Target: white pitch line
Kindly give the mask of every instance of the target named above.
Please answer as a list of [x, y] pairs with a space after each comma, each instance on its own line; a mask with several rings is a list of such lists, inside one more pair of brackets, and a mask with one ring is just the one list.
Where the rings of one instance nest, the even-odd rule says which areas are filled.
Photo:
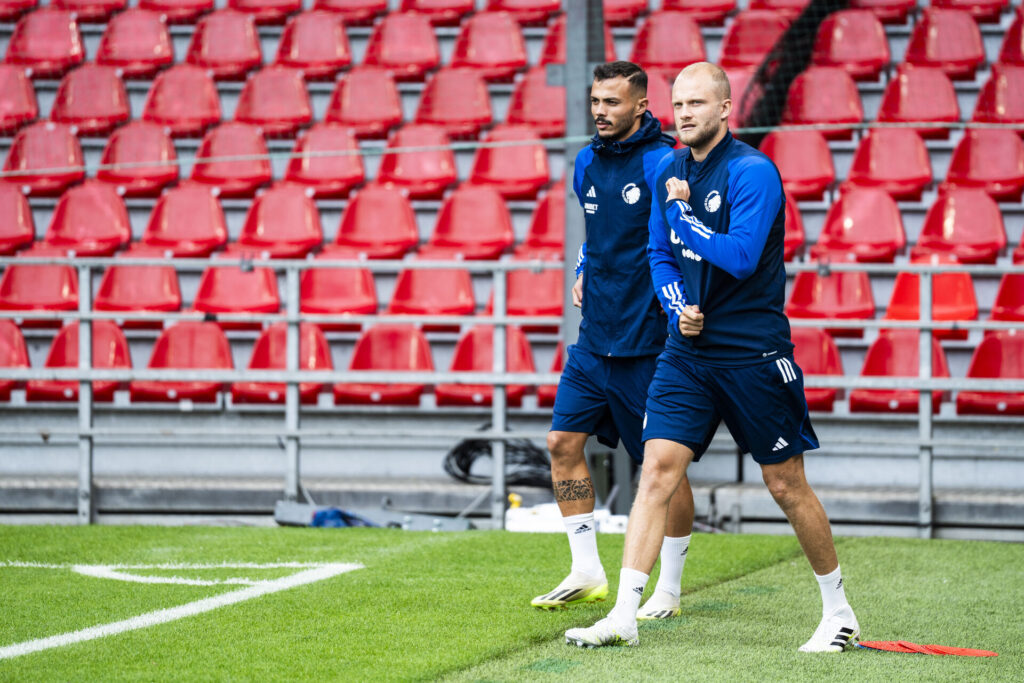
[[170, 622], [255, 598], [307, 584], [325, 580], [344, 573], [364, 568], [363, 565], [350, 563], [321, 564], [293, 575], [171, 608], [154, 611], [125, 620], [91, 627], [77, 631], [0, 647], [0, 660], [7, 659], [44, 650], [68, 645]]
[[247, 578], [236, 577], [223, 579], [198, 579], [175, 576], [153, 576], [133, 574], [104, 565], [76, 565], [71, 567], [72, 571], [82, 575], [98, 578], [149, 584], [204, 586], [233, 585], [243, 585], [247, 586], [263, 584], [269, 582], [266, 580], [255, 580]]
[[[261, 563], [239, 562], [224, 562], [222, 563], [171, 563], [149, 564], [110, 564], [98, 565], [117, 570], [125, 569], [142, 570], [178, 570], [182, 569], [197, 570], [226, 569], [303, 569], [324, 567], [326, 563], [312, 562], [283, 562]], [[61, 563], [57, 564], [26, 561], [0, 561], [0, 567], [19, 568], [72, 569], [77, 566], [87, 566], [71, 563]]]

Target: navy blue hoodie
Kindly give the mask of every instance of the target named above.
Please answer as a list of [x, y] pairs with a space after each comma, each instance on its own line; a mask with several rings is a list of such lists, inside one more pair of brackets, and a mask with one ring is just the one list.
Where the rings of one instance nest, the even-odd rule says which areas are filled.
[[581, 247], [576, 273], [583, 273], [582, 321], [577, 346], [600, 355], [625, 357], [658, 354], [664, 349], [665, 327], [647, 268], [646, 252], [652, 195], [650, 182], [658, 161], [671, 151], [675, 139], [662, 133], [659, 121], [646, 111], [638, 131], [624, 141], [605, 141], [598, 136], [575, 157], [573, 188], [585, 213], [586, 241]]

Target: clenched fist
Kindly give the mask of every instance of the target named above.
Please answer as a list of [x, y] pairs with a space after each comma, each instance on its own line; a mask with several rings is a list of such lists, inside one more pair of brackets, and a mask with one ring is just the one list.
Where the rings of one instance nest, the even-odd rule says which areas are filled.
[[704, 316], [697, 305], [689, 305], [684, 307], [682, 313], [679, 318], [679, 325], [680, 333], [685, 337], [691, 337], [698, 336], [702, 330], [703, 326]]
[[681, 200], [687, 203], [690, 197], [690, 189], [687, 181], [673, 177], [666, 180], [666, 189], [668, 194], [667, 201]]

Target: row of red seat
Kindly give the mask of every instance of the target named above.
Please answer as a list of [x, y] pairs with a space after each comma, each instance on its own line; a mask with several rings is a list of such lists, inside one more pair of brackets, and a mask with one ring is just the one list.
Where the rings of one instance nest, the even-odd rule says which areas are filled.
[[[231, 350], [222, 331], [214, 323], [182, 322], [165, 329], [156, 342], [147, 367], [154, 369], [232, 369]], [[350, 370], [434, 371], [430, 345], [416, 326], [381, 324], [368, 329], [357, 341], [350, 364]], [[914, 377], [918, 374], [919, 341], [917, 330], [891, 330], [880, 333], [867, 352], [860, 375], [875, 377]], [[1024, 379], [1024, 336], [1010, 332], [987, 335], [975, 350], [967, 374], [968, 378]], [[792, 330], [796, 360], [806, 375], [844, 375], [841, 358], [834, 341], [820, 329], [799, 327]], [[336, 404], [377, 404], [418, 405], [425, 386], [421, 384], [338, 383], [332, 388]], [[128, 384], [132, 401], [215, 401], [223, 385], [209, 381], [175, 382], [137, 380]], [[492, 327], [480, 324], [459, 338], [449, 370], [490, 372], [493, 362]], [[918, 391], [910, 390], [853, 389], [849, 395], [850, 412], [918, 412]], [[93, 321], [93, 366], [97, 368], [131, 368], [131, 359], [124, 333], [110, 321]], [[1024, 414], [1024, 393], [961, 391], [956, 398], [958, 414]], [[257, 338], [248, 369], [285, 369], [286, 325], [280, 322], [268, 328]], [[332, 353], [321, 329], [312, 323], [300, 325], [300, 370], [332, 370]], [[491, 385], [440, 385], [434, 389], [438, 405], [490, 405], [493, 393]], [[44, 367], [78, 367], [78, 323], [74, 322], [63, 327], [52, 343]], [[21, 333], [10, 321], [0, 320], [0, 366], [29, 367], [28, 355]], [[31, 379], [25, 386], [28, 401], [76, 401], [78, 382]], [[284, 384], [249, 381], [233, 384], [230, 391], [235, 402], [283, 403]], [[509, 372], [531, 372], [535, 370], [529, 341], [518, 327], [508, 327], [506, 365]], [[826, 388], [806, 388], [806, 395], [810, 409], [832, 411], [839, 390]], [[950, 377], [943, 350], [933, 339], [932, 376]], [[100, 380], [93, 385], [94, 401], [110, 401], [120, 383]], [[299, 393], [302, 403], [315, 403], [323, 385], [303, 382]], [[539, 406], [553, 405], [555, 386], [540, 386], [537, 393]], [[525, 385], [508, 386], [508, 405], [521, 406]], [[0, 400], [9, 400], [15, 381], [0, 381]], [[550, 371], [561, 371], [562, 349], [559, 345]], [[944, 395], [938, 391], [932, 394], [933, 410], [937, 413]]]

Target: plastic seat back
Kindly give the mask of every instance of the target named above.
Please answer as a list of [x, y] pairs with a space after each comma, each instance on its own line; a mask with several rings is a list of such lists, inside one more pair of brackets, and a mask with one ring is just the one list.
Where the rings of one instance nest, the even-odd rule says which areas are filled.
[[[115, 130], [109, 137], [101, 159], [102, 168], [97, 171], [97, 179], [116, 186], [119, 193], [127, 197], [156, 196], [167, 185], [177, 180], [179, 169], [173, 142], [162, 126], [144, 121], [133, 121]], [[140, 165], [149, 162], [153, 165]]]
[[474, 69], [453, 67], [443, 67], [427, 83], [419, 102], [415, 118], [416, 123], [442, 126], [449, 136], [456, 138], [476, 137], [483, 126], [491, 123], [492, 115], [489, 93], [481, 72]]
[[720, 25], [728, 14], [735, 10], [737, 4], [736, 0], [665, 0], [662, 5], [662, 9], [669, 10], [676, 10], [685, 12], [701, 24]]
[[822, 199], [825, 190], [835, 181], [835, 170], [830, 149], [827, 141], [821, 132], [813, 130], [775, 130], [764, 137], [760, 145], [760, 150], [774, 161], [782, 178], [785, 189], [798, 199]]
[[1018, 273], [1009, 273], [1002, 275], [992, 307], [991, 319], [999, 321], [1024, 321], [1024, 274]]
[[1010, 200], [1019, 201], [1024, 183], [1024, 145], [1016, 131], [1004, 129], [967, 129], [954, 150], [945, 179], [953, 185], [982, 188], [997, 200]]
[[[255, 189], [271, 180], [271, 169], [266, 142], [258, 127], [240, 122], [229, 122], [212, 129], [204, 136], [196, 154], [191, 179], [197, 182], [217, 187], [223, 196], [251, 196]], [[205, 159], [237, 156], [251, 157], [243, 160], [207, 161]]]
[[34, 89], [31, 82], [27, 76], [23, 67], [7, 64], [0, 64], [0, 135], [10, 135], [14, 133], [22, 126], [38, 117], [39, 111]]
[[58, 196], [68, 187], [84, 178], [84, 161], [81, 146], [69, 126], [48, 121], [31, 124], [18, 131], [7, 154], [3, 168], [5, 172], [18, 171], [19, 175], [10, 177], [27, 193], [44, 196]]
[[[378, 302], [373, 275], [369, 270], [362, 268], [316, 268], [303, 270], [300, 280], [300, 309], [303, 314], [338, 315], [372, 315], [377, 313]], [[358, 323], [325, 323], [319, 323], [322, 329], [330, 331], [358, 331], [362, 325]], [[348, 258], [348, 256], [334, 254], [328, 249], [317, 256], [317, 260], [331, 260], [337, 258]]]
[[[791, 332], [791, 339], [794, 345], [794, 359], [805, 375], [843, 376], [844, 372], [839, 351], [832, 337], [822, 329], [807, 327], [792, 327]], [[805, 397], [810, 410], [831, 412], [839, 390], [833, 388], [816, 388], [804, 387]]]
[[331, 79], [339, 70], [349, 66], [352, 61], [351, 51], [343, 20], [338, 14], [321, 10], [312, 10], [295, 15], [286, 26], [280, 40], [275, 60], [276, 64], [302, 70], [306, 79]]
[[[132, 368], [128, 343], [121, 329], [113, 322], [106, 320], [92, 320], [92, 365], [93, 369]], [[79, 361], [79, 347], [80, 325], [78, 321], [73, 321], [61, 328], [51, 344], [45, 363], [46, 368], [77, 368]], [[77, 381], [31, 380], [26, 383], [26, 401], [72, 401], [78, 399], [79, 385]], [[120, 382], [107, 380], [92, 382], [93, 401], [110, 402]]]
[[510, 13], [520, 24], [544, 24], [550, 15], [559, 11], [562, 3], [558, 0], [488, 0], [487, 11], [502, 11]]
[[253, 16], [230, 9], [221, 9], [213, 12], [200, 19], [192, 36], [185, 59], [186, 63], [209, 70], [215, 79], [240, 79], [250, 70], [259, 66], [262, 61], [261, 47]]
[[[565, 14], [558, 16], [548, 27], [541, 50], [539, 65], [543, 66], [554, 63], [566, 63], [566, 40], [565, 29], [567, 20]], [[604, 34], [605, 61], [615, 61], [616, 57], [613, 35], [610, 28], [606, 23]], [[606, 13], [606, 22], [610, 21]]]
[[[261, 333], [254, 346], [248, 366], [248, 370], [284, 370], [287, 366], [287, 338], [288, 322], [278, 322], [270, 326]], [[330, 348], [322, 330], [315, 324], [301, 323], [299, 329], [299, 370], [333, 370], [333, 364]], [[234, 383], [232, 387], [232, 401], [237, 402], [266, 403], [284, 403], [286, 396], [286, 383], [246, 381]], [[304, 404], [315, 404], [324, 384], [311, 382], [299, 383], [300, 402]]]
[[665, 76], [674, 78], [683, 67], [695, 62], [705, 61], [706, 54], [699, 26], [693, 17], [684, 12], [662, 10], [651, 13], [638, 31], [633, 46], [630, 61], [639, 64], [649, 72], [659, 72]]
[[[365, 174], [362, 158], [358, 153], [359, 147], [352, 128], [335, 123], [316, 123], [296, 140], [293, 156], [289, 161], [283, 180], [302, 185], [316, 197], [339, 198], [347, 197], [351, 189], [364, 181]], [[340, 153], [334, 156], [322, 154], [331, 151]]]
[[214, 9], [215, 0], [139, 0], [138, 7], [163, 14], [169, 23], [192, 23], [201, 15]]
[[145, 101], [142, 119], [166, 127], [174, 137], [201, 135], [206, 128], [220, 121], [221, 111], [218, 93], [215, 84], [205, 69], [187, 64], [178, 64], [156, 76]]
[[538, 202], [532, 216], [525, 238], [515, 249], [515, 257], [559, 260], [563, 258], [565, 235], [565, 183], [558, 183], [550, 188]]
[[[106, 269], [95, 296], [94, 307], [96, 311], [116, 311], [146, 313], [159, 313], [176, 312], [181, 309], [182, 299], [177, 274], [172, 265], [114, 265]], [[124, 258], [159, 258], [164, 255], [159, 248], [136, 244], [123, 254]], [[128, 320], [117, 322], [125, 328], [162, 328], [162, 321]]]
[[475, 0], [402, 0], [400, 10], [420, 13], [426, 16], [434, 26], [454, 26], [459, 24], [462, 17], [474, 11], [475, 7]]
[[[967, 378], [1016, 379], [1024, 379], [1024, 336], [1014, 330], [987, 335], [974, 351], [967, 373]], [[995, 392], [959, 391], [956, 402], [957, 414], [1024, 415], [1024, 392]]]
[[226, 245], [228, 234], [225, 217], [219, 201], [207, 186], [189, 182], [165, 191], [155, 205], [142, 238], [144, 244], [170, 251], [177, 257], [199, 257], [209, 255], [213, 250]]
[[427, 18], [415, 12], [399, 12], [388, 14], [373, 30], [366, 48], [364, 64], [389, 69], [397, 80], [422, 80], [427, 71], [436, 67], [440, 62], [439, 48], [431, 25]]
[[791, 20], [800, 14], [807, 6], [810, 0], [749, 0], [748, 7], [751, 10], [771, 11], [779, 14]]
[[275, 258], [303, 258], [313, 249], [323, 243], [323, 234], [319, 212], [315, 203], [303, 187], [288, 183], [279, 183], [258, 195], [248, 211], [237, 242], [239, 247], [253, 250], [257, 253]]
[[[557, 383], [550, 385], [542, 385], [537, 387], [537, 399], [538, 407], [553, 407], [557, 392]], [[560, 340], [556, 347], [550, 369], [550, 372], [557, 373], [561, 373], [563, 369], [563, 357], [565, 354], [563, 348], [563, 344]]]
[[508, 124], [522, 124], [529, 125], [543, 137], [555, 137], [565, 134], [565, 108], [566, 96], [564, 87], [547, 85], [545, 67], [535, 67], [528, 70], [521, 80], [516, 84], [509, 102], [506, 120]]
[[65, 191], [59, 200], [44, 239], [46, 243], [62, 250], [73, 251], [79, 256], [108, 256], [131, 240], [131, 226], [125, 204], [113, 186], [99, 181], [91, 180]]
[[856, 80], [876, 80], [885, 66], [891, 61], [888, 40], [883, 25], [871, 11], [860, 9], [835, 11], [824, 19], [819, 29], [813, 50], [813, 63], [823, 66], [836, 66], [844, 69]]
[[[960, 110], [954, 86], [945, 72], [937, 67], [919, 66], [904, 63], [900, 64], [894, 77], [889, 81], [884, 92], [878, 115], [879, 122], [897, 123], [920, 122], [954, 123], [960, 121]], [[930, 138], [948, 138], [949, 128], [921, 126], [915, 128], [920, 135]]]
[[[511, 316], [561, 316], [564, 296], [564, 282], [563, 271], [556, 269], [535, 271], [528, 270], [509, 270], [506, 275], [506, 313]], [[523, 324], [522, 328], [524, 332], [530, 332], [557, 334], [558, 325]], [[492, 315], [494, 309], [493, 292], [485, 309], [485, 315]]]
[[359, 25], [372, 24], [375, 17], [388, 11], [388, 0], [315, 0], [313, 9], [329, 11], [337, 14], [342, 17], [346, 25]]
[[15, 184], [3, 181], [0, 185], [0, 255], [10, 255], [20, 249], [32, 244], [35, 236], [35, 227], [32, 212], [28, 200]]
[[442, 127], [424, 124], [407, 124], [393, 134], [387, 145], [387, 150], [421, 147], [442, 148], [429, 150], [385, 154], [380, 164], [377, 182], [388, 183], [406, 189], [412, 199], [435, 199], [441, 196], [445, 188], [455, 183], [457, 178], [453, 151], [449, 148], [450, 140]]
[[[886, 377], [917, 377], [919, 373], [919, 333], [916, 329], [883, 330], [867, 350], [861, 376]], [[852, 389], [849, 401], [851, 412], [885, 412], [918, 413], [919, 395], [918, 390], [894, 389]], [[938, 341], [932, 338], [932, 377], [950, 377], [946, 357]], [[942, 392], [932, 392], [932, 410], [937, 414], [942, 400]]]
[[[243, 314], [278, 313], [281, 305], [277, 284], [277, 277], [272, 269], [265, 267], [258, 267], [244, 270], [237, 265], [213, 266], [207, 268], [201, 276], [193, 304], [194, 309], [211, 315], [226, 314]], [[223, 321], [219, 323], [224, 329], [259, 329], [263, 325], [258, 322]], [[235, 254], [223, 254], [225, 258], [237, 258]]]
[[24, 15], [19, 19], [9, 40], [4, 62], [31, 69], [32, 78], [58, 78], [71, 67], [84, 61], [86, 56], [81, 34], [72, 12], [49, 7], [44, 7]]
[[[873, 319], [875, 312], [875, 305], [870, 280], [866, 272], [852, 271], [837, 271], [824, 275], [810, 271], [796, 273], [790, 296], [785, 307], [786, 315], [792, 318], [862, 320]], [[863, 328], [828, 328], [830, 334], [837, 337], [862, 337]]]
[[1024, 14], [1017, 12], [1014, 16], [1013, 22], [1006, 32], [1000, 48], [998, 59], [999, 63], [1007, 64], [1024, 65]]
[[863, 138], [855, 153], [848, 176], [848, 181], [856, 185], [879, 188], [887, 192], [896, 199], [907, 200], [919, 200], [923, 191], [933, 180], [929, 154], [922, 138], [916, 131], [896, 128], [878, 128]]
[[[384, 324], [371, 327], [357, 341], [350, 364], [350, 370], [372, 370], [417, 371], [432, 372], [434, 368], [430, 347], [422, 332], [413, 325], [396, 325]], [[354, 383], [339, 383], [334, 386], [334, 396], [336, 404], [371, 404], [418, 405], [425, 386], [421, 384], [393, 383], [387, 384]]]
[[[217, 324], [210, 322], [182, 321], [162, 331], [155, 344], [147, 367], [151, 369], [233, 369], [233, 360], [227, 339]], [[172, 402], [187, 400], [195, 402], [215, 402], [222, 383], [207, 381], [164, 381], [135, 380], [130, 383], [130, 395], [133, 402], [143, 401]]]
[[867, 9], [871, 11], [885, 24], [904, 24], [907, 20], [908, 14], [917, 7], [917, 0], [851, 0], [850, 7], [858, 9]]
[[490, 187], [464, 184], [445, 199], [440, 210], [434, 231], [421, 253], [428, 254], [436, 258], [485, 259], [495, 259], [514, 242], [514, 236], [510, 214], [500, 194]]
[[235, 119], [240, 122], [258, 125], [268, 136], [292, 136], [298, 128], [312, 121], [312, 108], [301, 70], [274, 64], [254, 73], [247, 81], [240, 96], [235, 113]]
[[[36, 312], [53, 311], [73, 311], [78, 309], [78, 280], [75, 267], [64, 264], [18, 264], [6, 266], [0, 279], [0, 310]], [[66, 257], [66, 252], [46, 244], [37, 244], [19, 255], [27, 257]], [[15, 320], [19, 326], [26, 328], [60, 327], [60, 320]]]
[[[4, 319], [0, 321], [0, 367], [13, 368], [27, 368], [31, 366], [25, 342], [22, 333], [15, 323], [9, 320]], [[12, 391], [19, 383], [14, 380], [0, 380], [0, 401], [9, 401]]]
[[789, 20], [785, 15], [768, 10], [751, 9], [737, 14], [727, 29], [720, 50], [719, 65], [724, 68], [759, 66], [789, 25]]
[[511, 80], [515, 72], [527, 66], [526, 44], [519, 26], [514, 17], [509, 12], [483, 12], [475, 14], [463, 24], [456, 40], [451, 61], [452, 67], [465, 67], [479, 71], [482, 76], [489, 80]]
[[[476, 306], [471, 277], [468, 271], [463, 269], [422, 269], [410, 268], [400, 272], [396, 280], [394, 290], [386, 311], [387, 315], [428, 315], [469, 316], [475, 313]], [[428, 331], [458, 331], [458, 324], [438, 323], [428, 323], [422, 327]]]
[[379, 138], [387, 136], [388, 131], [401, 124], [403, 117], [400, 96], [394, 78], [388, 70], [377, 67], [361, 65], [346, 73], [338, 82], [332, 94], [323, 121], [350, 126], [358, 138]]
[[[451, 371], [493, 372], [493, 327], [489, 325], [476, 325], [458, 340], [450, 368]], [[436, 387], [435, 392], [438, 405], [490, 405], [493, 399], [493, 386], [485, 384], [443, 384]], [[510, 325], [506, 330], [506, 368], [508, 372], [522, 372], [531, 373], [535, 371], [530, 344], [520, 328]], [[515, 407], [520, 406], [526, 387], [522, 385], [507, 385], [507, 405]]]
[[[796, 124], [856, 124], [863, 121], [864, 114], [857, 85], [845, 70], [836, 67], [812, 66], [796, 77], [790, 86], [785, 109], [782, 116], [783, 123]], [[851, 137], [851, 129], [839, 128], [825, 131], [824, 135], [830, 139]]]
[[962, 263], [995, 263], [998, 256], [1007, 246], [1007, 238], [1002, 214], [997, 203], [981, 189], [950, 186], [941, 192], [938, 198], [929, 208], [917, 243], [912, 250], [912, 255], [947, 254]]
[[129, 120], [131, 116], [126, 89], [114, 67], [94, 64], [85, 64], [69, 72], [60, 83], [51, 112], [51, 120], [73, 126], [79, 135], [94, 136], [106, 135], [116, 126]]
[[124, 78], [149, 78], [159, 69], [169, 66], [175, 61], [169, 30], [161, 13], [143, 9], [133, 8], [115, 15], [109, 22], [100, 41], [96, 57], [96, 63], [121, 69]]
[[[932, 275], [932, 319], [936, 321], [972, 321], [978, 318], [978, 304], [970, 274], [965, 272], [941, 272]], [[884, 319], [891, 320], [918, 320], [920, 316], [920, 277], [917, 273], [899, 272], [896, 277], [893, 289]], [[948, 256], [932, 255], [913, 257], [912, 263], [937, 265], [942, 264], [955, 264], [955, 260]], [[949, 339], [966, 340], [969, 332], [964, 329], [955, 330], [933, 330], [933, 336], [937, 339]]]
[[829, 252], [842, 252], [854, 260], [865, 262], [892, 262], [898, 252], [902, 251], [907, 244], [901, 215], [898, 207], [890, 195], [879, 189], [853, 186], [844, 190], [837, 201], [832, 204], [827, 213], [824, 227], [812, 254], [819, 255]]
[[101, 22], [106, 20], [115, 12], [125, 9], [128, 0], [53, 0], [51, 5], [56, 8], [66, 10], [74, 13], [79, 22]]
[[920, 18], [915, 25], [906, 49], [905, 61], [912, 64], [940, 67], [951, 79], [973, 79], [976, 69], [985, 62], [985, 54], [980, 29], [967, 11], [929, 7], [923, 10]]
[[503, 147], [482, 147], [477, 150], [469, 176], [469, 183], [493, 187], [506, 199], [534, 199], [540, 189], [550, 181], [550, 171], [546, 152], [536, 132], [529, 127], [503, 124], [491, 129], [486, 142], [497, 143], [536, 141], [536, 144], [521, 144]]
[[2, 0], [0, 3], [0, 20], [7, 22], [15, 21], [25, 13], [37, 7], [39, 0]]
[[785, 191], [785, 209], [784, 260], [789, 261], [795, 257], [798, 251], [802, 249], [806, 241], [806, 235], [802, 217], [796, 201], [789, 193]]
[[341, 218], [334, 245], [350, 250], [356, 254], [368, 258], [379, 258], [398, 259], [419, 243], [419, 235], [415, 215], [407, 197], [403, 192], [393, 187], [371, 184], [359, 190], [348, 204]]
[[302, 7], [302, 0], [228, 0], [228, 7], [232, 9], [247, 13], [253, 17], [257, 24], [283, 24], [289, 15], [301, 11]]
[[1024, 124], [1024, 65], [994, 64], [991, 69], [991, 75], [984, 85], [978, 97], [972, 119], [973, 121], [993, 123], [1014, 124]]

